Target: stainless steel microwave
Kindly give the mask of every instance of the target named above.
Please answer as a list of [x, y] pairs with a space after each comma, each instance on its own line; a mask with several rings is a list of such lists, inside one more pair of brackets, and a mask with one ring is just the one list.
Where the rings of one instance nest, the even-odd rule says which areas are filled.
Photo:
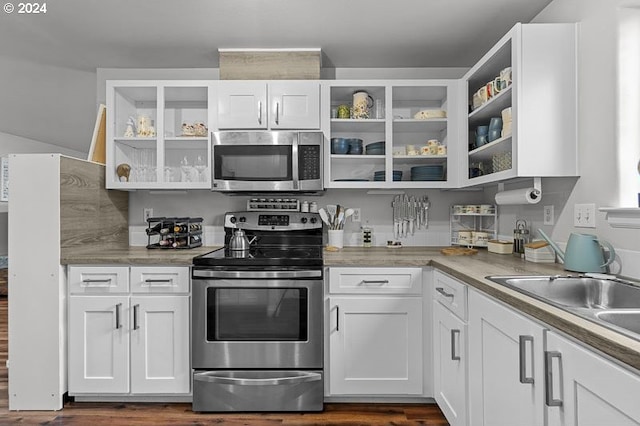
[[295, 192], [314, 192], [323, 190], [323, 153], [324, 137], [322, 132], [297, 132], [263, 131], [253, 132], [245, 131], [243, 132], [214, 132], [212, 136], [212, 174], [213, 190], [235, 192], [270, 192], [274, 191]]

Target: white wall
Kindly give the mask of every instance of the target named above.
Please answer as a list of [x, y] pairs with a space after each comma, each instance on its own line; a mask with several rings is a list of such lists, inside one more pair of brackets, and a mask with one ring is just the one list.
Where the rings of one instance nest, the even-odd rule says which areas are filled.
[[95, 73], [39, 64], [2, 56], [0, 62], [0, 131], [10, 134], [67, 147], [82, 152], [88, 152], [90, 145], [97, 111], [95, 94], [96, 78]]

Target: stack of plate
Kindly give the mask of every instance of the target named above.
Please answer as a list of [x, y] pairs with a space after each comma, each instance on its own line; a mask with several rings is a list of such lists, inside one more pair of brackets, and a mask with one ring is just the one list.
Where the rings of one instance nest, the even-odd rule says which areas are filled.
[[419, 166], [411, 167], [411, 181], [430, 181], [443, 180], [444, 176], [444, 169], [443, 165], [427, 165], [423, 166]]
[[[382, 171], [378, 171], [374, 172], [374, 181], [384, 181], [385, 179], [385, 172], [384, 170]], [[399, 170], [394, 170], [393, 173], [393, 180], [396, 181], [401, 181], [403, 172]]]
[[368, 155], [384, 155], [385, 153], [385, 141], [380, 141], [382, 142], [377, 142], [368, 144], [365, 149], [365, 153]]
[[363, 140], [358, 138], [347, 138], [346, 140], [348, 141], [349, 145], [349, 149], [348, 154], [359, 155], [363, 154]]

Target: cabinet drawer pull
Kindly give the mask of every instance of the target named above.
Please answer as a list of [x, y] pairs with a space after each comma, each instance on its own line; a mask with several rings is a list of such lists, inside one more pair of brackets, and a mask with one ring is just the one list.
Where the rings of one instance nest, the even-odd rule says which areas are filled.
[[85, 283], [89, 284], [92, 283], [108, 283], [112, 281], [111, 278], [107, 278], [105, 279], [83, 279], [82, 282]]
[[559, 377], [562, 381], [562, 354], [557, 351], [545, 351], [545, 373], [546, 377], [545, 396], [545, 402], [547, 406], [552, 407], [561, 407], [563, 403], [562, 399], [555, 399], [553, 393], [553, 368], [552, 364], [553, 358], [557, 358], [559, 367]]
[[452, 329], [451, 332], [451, 360], [458, 361], [462, 360], [461, 359], [460, 354], [456, 354], [456, 334], [459, 340], [460, 333], [460, 329]]
[[533, 369], [533, 358], [531, 364], [531, 377], [527, 377], [526, 372], [526, 358], [527, 358], [526, 354], [527, 342], [530, 342], [531, 346], [531, 353], [533, 353], [533, 343], [534, 341], [533, 336], [521, 335], [519, 338], [519, 368], [520, 366], [519, 377], [520, 383], [525, 384], [534, 384]]
[[455, 296], [453, 293], [449, 293], [445, 291], [443, 287], [437, 287], [436, 290], [439, 293], [443, 296], [445, 297], [452, 298], [452, 300]]
[[122, 304], [123, 303], [118, 303], [115, 308], [116, 308], [115, 312], [116, 328], [117, 329], [121, 328], [120, 315], [120, 311]]
[[144, 283], [171, 283], [172, 281], [172, 279], [145, 279]]
[[362, 279], [361, 284], [368, 285], [373, 284], [378, 285], [382, 285], [389, 284], [389, 280], [363, 280]]
[[135, 330], [139, 329], [138, 319], [139, 307], [140, 306], [139, 304], [135, 304], [133, 308], [133, 330]]

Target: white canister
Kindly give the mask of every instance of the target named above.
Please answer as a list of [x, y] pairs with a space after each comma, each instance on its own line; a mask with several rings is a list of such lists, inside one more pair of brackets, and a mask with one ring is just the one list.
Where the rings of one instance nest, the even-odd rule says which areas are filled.
[[343, 248], [343, 244], [344, 230], [328, 230], [328, 246], [332, 246], [338, 248]]
[[458, 244], [465, 245], [470, 245], [472, 240], [472, 231], [458, 231]]

